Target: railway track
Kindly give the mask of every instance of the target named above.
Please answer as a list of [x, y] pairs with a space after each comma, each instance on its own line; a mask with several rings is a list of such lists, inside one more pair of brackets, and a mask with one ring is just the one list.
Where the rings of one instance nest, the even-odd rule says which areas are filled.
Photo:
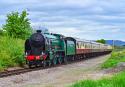
[[[31, 68], [26, 68], [13, 70], [0, 72], [0, 78], [7, 77], [9, 76], [22, 74], [27, 72], [36, 71], [38, 70], [51, 68], [56, 67], [63, 65], [65, 65], [63, 62], [62, 64], [58, 64], [53, 66], [39, 67], [30, 69]], [[67, 63], [69, 64], [80, 61], [82, 60], [76, 60], [78, 61], [73, 61], [71, 63], [71, 61]]]
[[30, 69], [26, 68], [22, 69], [12, 70], [8, 71], [0, 72], [0, 78], [9, 76], [13, 75], [17, 75], [23, 73], [30, 71]]
[[[0, 72], [0, 78], [7, 77], [9, 76], [22, 74], [28, 72], [40, 70], [45, 69], [56, 67], [63, 65], [67, 65], [64, 63], [60, 64], [59, 64], [52, 66], [40, 67], [29, 69], [31, 68], [26, 68], [13, 70]], [[74, 61], [68, 61], [68, 65], [69, 64], [77, 62], [81, 62], [79, 61], [90, 59], [88, 58], [83, 59], [85, 58], [80, 58]], [[104, 55], [99, 55], [102, 56]], [[96, 57], [98, 57], [97, 55]], [[94, 57], [93, 56], [93, 58], [94, 58]]]
[[[12, 75], [19, 75], [27, 72], [31, 72], [31, 71], [38, 71], [38, 70], [42, 70], [42, 69], [48, 69], [48, 68], [58, 67], [58, 66], [65, 65], [63, 62], [62, 64], [58, 64], [53, 66], [46, 66], [46, 67], [37, 67], [37, 68], [32, 68], [31, 70], [30, 68], [16, 69], [17, 70], [3, 71], [3, 72], [0, 72], [0, 78], [3, 78], [4, 77], [12, 76]], [[70, 64], [71, 62], [67, 64]], [[72, 62], [73, 63], [73, 62]]]

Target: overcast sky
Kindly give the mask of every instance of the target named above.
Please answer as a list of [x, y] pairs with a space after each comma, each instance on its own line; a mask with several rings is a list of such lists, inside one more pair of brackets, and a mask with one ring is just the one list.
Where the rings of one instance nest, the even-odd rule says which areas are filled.
[[6, 18], [6, 14], [10, 13], [12, 11], [17, 11], [21, 12], [23, 10], [27, 10], [29, 14], [29, 18], [32, 26], [35, 27], [43, 26], [49, 29], [49, 31], [56, 33], [60, 33], [67, 36], [71, 36], [80, 38], [93, 40], [98, 39], [104, 38], [105, 39], [125, 40], [125, 0], [0, 0], [0, 26], [1, 26], [6, 23], [5, 22]]

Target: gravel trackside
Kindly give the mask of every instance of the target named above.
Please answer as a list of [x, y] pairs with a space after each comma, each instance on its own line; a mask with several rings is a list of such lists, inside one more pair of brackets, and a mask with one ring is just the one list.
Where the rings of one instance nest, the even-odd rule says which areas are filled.
[[97, 79], [103, 77], [101, 76], [105, 76], [105, 74], [104, 72], [100, 72], [99, 68], [101, 63], [102, 63], [111, 55], [104, 55], [106, 56], [102, 56], [93, 58], [86, 60], [65, 65], [62, 65], [58, 67], [55, 67], [42, 70], [34, 71], [26, 73], [19, 75], [11, 76], [3, 78], [0, 78], [0, 87], [64, 87], [73, 83], [79, 80], [86, 79]]

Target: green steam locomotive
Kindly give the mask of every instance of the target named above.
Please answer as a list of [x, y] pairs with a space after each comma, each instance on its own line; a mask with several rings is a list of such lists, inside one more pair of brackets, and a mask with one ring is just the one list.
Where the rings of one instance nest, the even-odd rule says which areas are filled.
[[68, 37], [65, 36], [60, 34], [55, 34], [47, 32], [42, 32], [41, 30], [37, 30], [37, 32], [31, 35], [25, 42], [25, 57], [27, 65], [31, 68], [31, 67], [35, 66], [35, 67], [39, 66], [43, 66], [44, 67], [59, 64], [66, 63], [67, 65], [68, 61], [74, 61], [78, 59], [92, 57], [109, 53], [112, 51], [112, 46], [105, 44], [98, 43], [91, 41], [79, 39], [78, 38]]

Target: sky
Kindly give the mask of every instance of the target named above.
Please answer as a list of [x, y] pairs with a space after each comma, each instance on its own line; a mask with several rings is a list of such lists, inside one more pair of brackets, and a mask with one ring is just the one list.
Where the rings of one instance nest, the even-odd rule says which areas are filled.
[[20, 12], [24, 10], [27, 10], [29, 14], [28, 17], [30, 19], [31, 25], [34, 29], [38, 29], [42, 27], [48, 28], [50, 32], [54, 33], [58, 33], [62, 34], [66, 36], [70, 36], [85, 39], [90, 40], [103, 39], [101, 38], [109, 40], [110, 39], [117, 40], [121, 40], [125, 41], [125, 0], [0, 0], [0, 27], [6, 23], [6, 15], [12, 12], [12, 11], [16, 11]]

